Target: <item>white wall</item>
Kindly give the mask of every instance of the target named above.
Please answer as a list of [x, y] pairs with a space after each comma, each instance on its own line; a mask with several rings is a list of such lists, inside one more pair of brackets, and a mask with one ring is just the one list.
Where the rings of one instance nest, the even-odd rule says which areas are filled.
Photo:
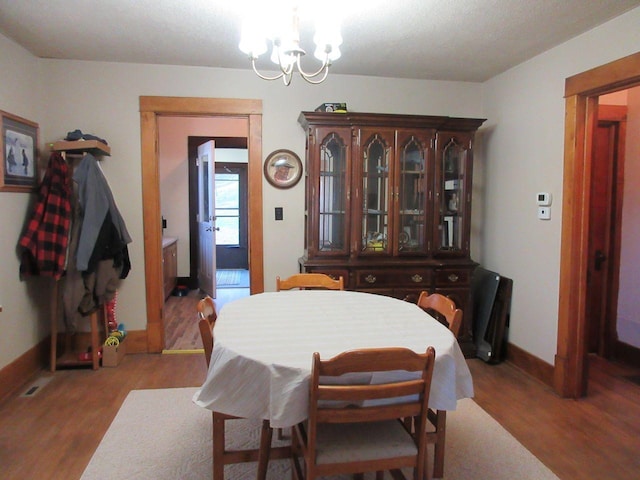
[[[568, 77], [636, 52], [640, 50], [640, 7], [530, 60], [486, 82], [483, 89], [484, 112], [488, 119], [484, 139], [486, 164], [479, 166], [485, 170], [485, 202], [482, 220], [483, 249], [481, 256], [486, 266], [514, 280], [510, 332], [510, 342], [552, 364], [556, 350], [557, 332], [560, 239], [561, 235], [564, 126], [564, 80]], [[552, 192], [551, 221], [537, 220], [535, 194], [541, 191]]]
[[[30, 202], [36, 197], [27, 193], [0, 192], [0, 272], [0, 304], [3, 308], [0, 317], [0, 368], [17, 358], [43, 338], [49, 330], [49, 288], [53, 281], [45, 278], [32, 279], [28, 282], [21, 282], [19, 278], [19, 261], [16, 251], [16, 247], [28, 214], [31, 210]], [[41, 63], [28, 52], [11, 41], [0, 35], [0, 110], [40, 123], [40, 135], [46, 135], [46, 126], [42, 124], [41, 114], [44, 97], [42, 90], [43, 81]]]

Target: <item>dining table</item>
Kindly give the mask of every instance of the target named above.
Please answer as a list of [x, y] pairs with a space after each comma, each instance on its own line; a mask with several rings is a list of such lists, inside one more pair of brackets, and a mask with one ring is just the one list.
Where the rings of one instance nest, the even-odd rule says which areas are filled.
[[[449, 329], [413, 303], [386, 296], [362, 292], [325, 290], [293, 290], [256, 294], [225, 304], [218, 314], [214, 329], [214, 345], [206, 380], [193, 396], [194, 403], [206, 409], [243, 418], [268, 420], [273, 429], [293, 426], [307, 418], [312, 355], [318, 351], [323, 359], [352, 349], [386, 347], [405, 347], [419, 353], [425, 352], [428, 346], [434, 346], [436, 356], [428, 407], [436, 410], [455, 410], [457, 400], [474, 396], [472, 378], [464, 357], [456, 339]], [[382, 377], [373, 374], [370, 379], [372, 383], [383, 381]]]

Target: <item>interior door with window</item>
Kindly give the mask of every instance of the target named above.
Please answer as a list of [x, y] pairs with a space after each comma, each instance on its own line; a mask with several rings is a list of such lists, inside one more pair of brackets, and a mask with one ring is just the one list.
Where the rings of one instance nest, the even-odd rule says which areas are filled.
[[198, 274], [199, 286], [202, 291], [215, 299], [216, 289], [216, 263], [215, 246], [216, 242], [215, 207], [215, 178], [214, 173], [215, 159], [214, 155], [215, 149], [215, 141], [208, 141], [198, 147], [197, 175], [198, 179], [198, 214], [197, 218], [198, 228]]

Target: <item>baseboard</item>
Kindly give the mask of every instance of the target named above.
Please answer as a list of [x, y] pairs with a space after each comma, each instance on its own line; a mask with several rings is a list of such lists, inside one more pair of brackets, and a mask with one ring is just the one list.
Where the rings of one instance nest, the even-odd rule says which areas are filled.
[[47, 337], [15, 360], [0, 370], [0, 402], [17, 391], [28, 383], [36, 374], [42, 370], [43, 366], [48, 365], [48, 356], [50, 348], [49, 343], [49, 337]]
[[[0, 370], [0, 402], [17, 391], [24, 386], [36, 375], [44, 369], [49, 369], [50, 336], [47, 337], [9, 364]], [[146, 330], [140, 330], [138, 331], [132, 331], [127, 334], [127, 354], [147, 353], [147, 334]], [[90, 345], [90, 332], [79, 332], [77, 335], [77, 343], [81, 345], [85, 344]], [[58, 345], [62, 346], [63, 342]]]
[[137, 330], [128, 332], [127, 337], [127, 354], [131, 354], [148, 353], [148, 349], [147, 330]]
[[526, 373], [539, 380], [553, 389], [554, 383], [554, 366], [546, 362], [524, 350], [510, 343], [508, 343], [507, 350], [506, 360]]

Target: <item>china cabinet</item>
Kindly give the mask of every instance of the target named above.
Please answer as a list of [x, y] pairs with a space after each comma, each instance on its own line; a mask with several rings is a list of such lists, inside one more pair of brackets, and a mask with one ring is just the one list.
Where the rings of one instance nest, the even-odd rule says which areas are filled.
[[465, 313], [459, 340], [466, 354], [473, 354], [471, 307], [469, 295], [471, 274], [476, 265], [470, 258], [470, 225], [473, 147], [474, 133], [485, 120], [452, 117], [356, 113], [301, 112], [299, 122], [307, 134], [305, 169], [305, 254], [300, 260], [301, 271], [325, 273], [335, 277], [343, 275], [346, 289], [382, 294], [415, 301], [422, 289], [451, 296]]

